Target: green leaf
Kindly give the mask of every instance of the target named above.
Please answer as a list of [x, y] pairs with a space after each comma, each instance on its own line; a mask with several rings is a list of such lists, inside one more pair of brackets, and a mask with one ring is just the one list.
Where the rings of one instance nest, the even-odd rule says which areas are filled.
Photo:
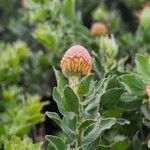
[[108, 77], [108, 81], [107, 79], [105, 85], [106, 83], [106, 90], [110, 89], [117, 88], [119, 84], [118, 80], [117, 75], [114, 75], [109, 78]]
[[77, 93], [80, 95], [78, 96], [83, 96], [87, 94], [88, 94], [88, 93], [90, 89], [90, 85], [93, 78], [93, 77], [92, 73], [91, 75], [87, 76], [81, 80], [80, 84], [79, 85]]
[[101, 145], [100, 145], [97, 150], [113, 150], [111, 146]]
[[33, 36], [33, 37], [43, 44], [46, 48], [51, 49], [54, 53], [57, 45], [56, 35], [55, 37], [52, 33], [52, 29], [49, 28], [51, 27], [47, 24], [44, 24], [43, 26], [43, 24], [40, 26], [34, 31]]
[[128, 92], [132, 95], [138, 96], [142, 96], [146, 94], [145, 90], [145, 86], [141, 79], [138, 75], [132, 74], [126, 74], [128, 75], [124, 75], [120, 76], [120, 82], [124, 85]]
[[114, 150], [128, 150], [129, 146], [130, 148], [130, 143], [126, 140], [122, 140], [124, 141], [118, 141], [114, 143], [111, 145]]
[[50, 143], [49, 142], [47, 150], [55, 150], [55, 147]]
[[117, 118], [116, 121], [117, 123], [123, 126], [124, 125], [129, 125], [130, 123], [130, 121], [126, 119], [122, 118]]
[[[74, 31], [77, 31], [74, 33], [77, 38], [79, 35], [80, 39], [83, 39], [89, 43], [90, 43], [91, 37], [90, 38], [91, 35], [88, 28], [87, 27], [82, 25], [83, 24], [74, 24]], [[87, 46], [88, 48], [88, 45]]]
[[86, 120], [79, 126], [79, 129], [81, 132], [85, 130], [90, 126], [95, 123], [95, 121], [90, 119]]
[[22, 136], [29, 132], [31, 128], [31, 124], [29, 125], [30, 124], [26, 125], [21, 125], [18, 127], [16, 127], [15, 134], [15, 135], [20, 136]]
[[61, 127], [61, 121], [62, 121], [60, 117], [57, 113], [53, 112], [46, 112], [47, 116], [50, 118], [57, 124]]
[[58, 106], [61, 105], [61, 97], [60, 93], [59, 93], [57, 88], [55, 86], [53, 89], [53, 98], [55, 102], [56, 102]]
[[101, 101], [102, 105], [108, 109], [110, 109], [114, 107], [119, 103], [121, 95], [122, 95], [123, 91], [123, 89], [117, 88], [113, 88], [115, 89], [111, 89], [105, 92], [101, 97]]
[[67, 84], [67, 80], [65, 78], [63, 74], [54, 68], [53, 67], [54, 70], [57, 82], [57, 87], [59, 92], [62, 93], [64, 89], [64, 88]]
[[129, 57], [130, 56], [126, 56], [118, 60], [118, 65], [117, 68], [118, 66], [118, 71], [121, 72], [125, 72], [125, 64]]
[[102, 113], [102, 116], [106, 118], [115, 117], [117, 118], [122, 116], [123, 110], [121, 108], [117, 107], [114, 109], [115, 108], [109, 109], [106, 111], [103, 112], [105, 113]]
[[9, 140], [5, 140], [4, 147], [5, 150], [24, 150], [22, 149], [27, 150], [41, 150], [42, 148], [42, 143], [38, 143], [34, 144], [32, 140], [33, 139], [28, 138], [30, 137], [25, 136], [23, 137], [11, 136]]
[[76, 117], [75, 113], [71, 112], [67, 112], [63, 118], [63, 122], [62, 123], [64, 124], [73, 131], [77, 130], [76, 129]]
[[74, 21], [75, 21], [76, 17], [75, 4], [75, 0], [64, 0], [63, 3], [62, 8], [62, 12], [64, 16], [65, 17], [66, 17], [71, 20]]
[[52, 145], [55, 149], [56, 150], [67, 150], [66, 146], [62, 139], [58, 137], [50, 135], [47, 135], [46, 138]]
[[71, 143], [75, 140], [76, 136], [75, 132], [71, 129], [64, 123], [62, 123], [61, 127], [68, 141], [68, 143]]
[[123, 108], [125, 110], [130, 110], [128, 111], [132, 110], [135, 110], [141, 107], [141, 106], [143, 99], [138, 98], [135, 96], [129, 95], [129, 93], [123, 93], [121, 97], [121, 100], [119, 104], [119, 107]]
[[136, 57], [136, 59], [135, 59], [137, 71], [138, 73], [141, 77], [146, 83], [150, 83], [150, 59], [149, 55], [143, 55], [137, 54]]
[[86, 147], [83, 149], [88, 150], [97, 150], [97, 148], [99, 144], [100, 139], [98, 137], [98, 139], [91, 143], [83, 147]]
[[132, 140], [133, 144], [133, 149], [136, 150], [142, 150], [142, 143], [138, 138], [138, 134], [136, 134], [133, 138], [133, 142]]
[[99, 122], [96, 123], [93, 128], [83, 139], [83, 143], [87, 145], [88, 144], [94, 141], [99, 137], [102, 132], [103, 131], [111, 128], [113, 124], [114, 125], [116, 123], [116, 119], [114, 118], [106, 118], [108, 119], [103, 119]]
[[0, 125], [0, 135], [5, 135], [7, 133], [6, 129], [4, 125]]
[[145, 118], [149, 120], [150, 122], [150, 112], [148, 106], [148, 104], [146, 103], [142, 105], [141, 110]]
[[77, 114], [79, 113], [79, 100], [77, 96], [71, 88], [70, 86], [66, 86], [63, 93], [64, 95], [63, 94], [63, 99], [62, 104], [63, 102], [64, 108], [67, 110], [65, 111], [72, 112], [73, 112]]
[[96, 110], [100, 102], [100, 100], [101, 94], [97, 94], [96, 96], [95, 94], [96, 99], [90, 102], [85, 109], [85, 113], [88, 114], [92, 114], [93, 116], [93, 114]]
[[58, 88], [54, 87], [53, 90], [53, 98], [56, 103], [57, 103], [58, 109], [59, 110], [61, 114], [65, 114], [65, 111], [63, 107], [62, 106], [61, 96], [59, 92], [58, 93]]

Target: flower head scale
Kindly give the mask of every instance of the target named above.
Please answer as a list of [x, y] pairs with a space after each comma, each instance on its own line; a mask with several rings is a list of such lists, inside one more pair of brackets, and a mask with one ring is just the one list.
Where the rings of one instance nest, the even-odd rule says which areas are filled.
[[76, 46], [73, 46], [66, 51], [61, 61], [61, 65], [60, 66], [64, 74], [65, 75], [67, 76], [78, 75], [80, 76], [89, 74], [91, 71], [92, 66], [92, 62], [91, 57], [88, 51], [83, 46], [79, 45], [74, 45]]

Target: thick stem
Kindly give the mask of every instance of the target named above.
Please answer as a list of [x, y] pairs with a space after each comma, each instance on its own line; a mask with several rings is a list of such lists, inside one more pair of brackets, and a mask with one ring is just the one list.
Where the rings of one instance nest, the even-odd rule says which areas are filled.
[[[81, 138], [82, 134], [80, 130], [79, 131], [79, 127], [82, 122], [82, 112], [83, 114], [82, 108], [81, 101], [79, 98], [79, 109], [78, 107], [79, 111], [79, 114], [76, 115], [77, 120], [76, 129], [77, 127], [76, 136], [76, 144], [75, 142], [76, 145], [75, 146], [76, 150], [78, 150], [81, 145]], [[69, 79], [69, 84], [75, 93], [77, 94], [77, 91], [79, 83], [79, 76], [77, 76], [73, 75], [75, 76], [70, 76]]]
[[78, 114], [77, 119], [77, 129], [76, 142], [76, 149], [78, 149], [81, 145], [81, 131], [79, 130], [79, 126], [81, 123], [81, 118]]
[[79, 82], [79, 76], [75, 75], [73, 75], [69, 77], [69, 84], [70, 86], [77, 95], [77, 91]]
[[77, 132], [76, 137], [76, 149], [78, 150], [81, 145], [82, 137], [82, 132], [79, 128], [79, 127], [82, 123], [83, 119], [82, 116], [83, 118], [83, 108], [81, 103], [81, 99], [80, 98], [79, 109], [79, 114], [77, 116], [77, 130], [76, 134]]

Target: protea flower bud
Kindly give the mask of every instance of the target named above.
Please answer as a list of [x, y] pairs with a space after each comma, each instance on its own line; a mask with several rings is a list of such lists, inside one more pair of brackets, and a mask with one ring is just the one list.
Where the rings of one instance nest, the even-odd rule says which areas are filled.
[[91, 28], [91, 34], [94, 35], [103, 35], [107, 34], [108, 31], [106, 25], [102, 23], [94, 23]]
[[149, 103], [148, 101], [149, 110], [150, 108], [150, 85], [147, 85], [146, 87], [146, 91], [149, 98]]
[[101, 37], [100, 43], [100, 47], [104, 52], [107, 56], [108, 57], [115, 57], [117, 55], [118, 51], [118, 46], [113, 35], [110, 36], [112, 37], [107, 36]]
[[76, 46], [73, 46], [67, 50], [63, 57], [61, 61], [61, 65], [60, 66], [65, 76], [73, 76], [75, 75], [80, 76], [89, 74], [91, 71], [92, 66], [92, 62], [91, 57], [88, 51], [83, 46], [79, 45], [74, 45]]

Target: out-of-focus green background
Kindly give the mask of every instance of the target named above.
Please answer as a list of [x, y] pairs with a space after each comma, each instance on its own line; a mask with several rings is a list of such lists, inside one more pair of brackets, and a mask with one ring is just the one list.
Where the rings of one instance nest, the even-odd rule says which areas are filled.
[[[129, 64], [134, 64], [133, 57], [136, 52], [144, 52], [150, 50], [150, 42], [148, 30], [150, 26], [150, 22], [141, 21], [141, 24], [148, 27], [144, 27], [145, 31], [141, 30], [139, 23], [141, 13], [143, 8], [149, 6], [148, 0], [0, 0], [0, 149], [11, 150], [15, 142], [17, 146], [16, 150], [21, 150], [22, 147], [26, 146], [28, 150], [40, 149], [40, 144], [32, 144], [28, 137], [32, 139], [34, 143], [39, 142], [45, 142], [44, 136], [47, 134], [59, 134], [59, 128], [50, 120], [44, 115], [45, 111], [54, 111], [58, 112], [56, 104], [52, 98], [52, 89], [56, 84], [55, 78], [52, 66], [54, 66], [59, 69], [60, 60], [66, 50], [73, 44], [80, 44], [86, 47], [95, 59], [97, 59], [100, 41], [99, 40], [100, 35], [96, 36], [91, 34], [90, 29], [93, 23], [98, 22], [102, 23], [108, 28], [108, 34], [114, 34], [118, 42], [120, 50], [118, 58], [125, 57], [126, 55], [130, 55], [128, 59]], [[95, 62], [95, 66], [93, 70], [100, 79], [101, 76], [100, 67], [99, 62]], [[150, 14], [147, 14], [147, 18], [149, 18]]]

